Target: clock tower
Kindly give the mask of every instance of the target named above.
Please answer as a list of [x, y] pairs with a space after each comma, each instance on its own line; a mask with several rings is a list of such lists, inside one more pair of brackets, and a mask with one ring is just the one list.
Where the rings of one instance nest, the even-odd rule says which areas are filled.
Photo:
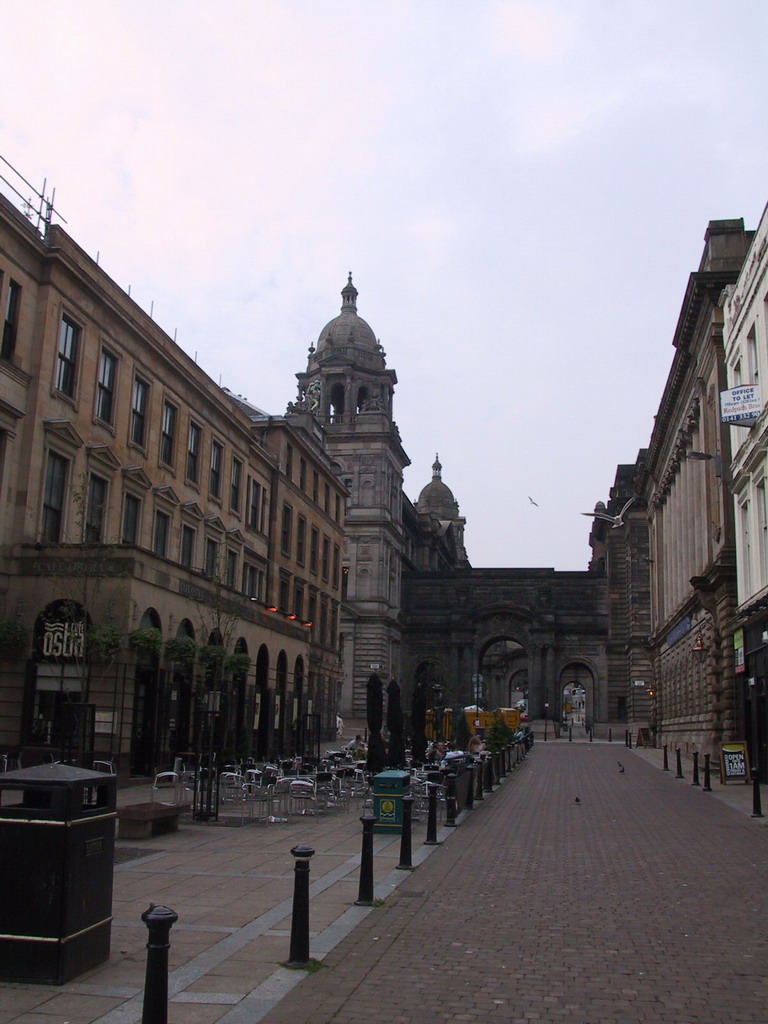
[[321, 330], [316, 346], [310, 346], [306, 372], [298, 373], [298, 401], [288, 409], [311, 414], [324, 429], [328, 453], [336, 462], [349, 494], [346, 511], [341, 622], [344, 681], [340, 704], [342, 716], [366, 717], [366, 682], [374, 669], [384, 679], [401, 676], [401, 630], [400, 623], [401, 571], [403, 556], [403, 469], [409, 464], [392, 412], [396, 373], [386, 367], [385, 352], [368, 323], [357, 314], [357, 292], [350, 274], [343, 290], [341, 312]]

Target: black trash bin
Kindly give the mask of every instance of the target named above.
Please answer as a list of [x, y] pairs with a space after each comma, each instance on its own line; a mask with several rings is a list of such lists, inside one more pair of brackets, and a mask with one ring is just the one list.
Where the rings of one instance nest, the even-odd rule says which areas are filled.
[[0, 774], [0, 981], [62, 984], [109, 958], [110, 949], [116, 801], [116, 777], [61, 764], [49, 764]]

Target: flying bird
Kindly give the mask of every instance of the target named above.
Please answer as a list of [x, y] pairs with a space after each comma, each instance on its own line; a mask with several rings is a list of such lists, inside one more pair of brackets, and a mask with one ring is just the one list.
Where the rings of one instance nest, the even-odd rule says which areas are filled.
[[537, 507], [539, 507], [537, 502], [536, 502], [529, 496], [528, 495], [528, 499], [531, 504]]
[[600, 501], [596, 506], [595, 511], [581, 514], [587, 516], [604, 520], [611, 523], [613, 528], [617, 528], [624, 525], [624, 517], [629, 508], [638, 496], [634, 494], [625, 504], [617, 516], [613, 516], [604, 511], [605, 505]]
[[623, 773], [625, 772], [625, 768], [621, 762], [619, 760], [618, 765], [619, 769], [619, 773]]

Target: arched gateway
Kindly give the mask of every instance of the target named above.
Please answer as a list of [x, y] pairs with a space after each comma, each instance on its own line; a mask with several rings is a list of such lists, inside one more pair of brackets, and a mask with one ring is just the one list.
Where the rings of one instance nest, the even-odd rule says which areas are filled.
[[519, 699], [527, 699], [530, 717], [563, 722], [567, 700], [577, 684], [583, 692], [583, 713], [593, 721], [608, 720], [606, 589], [601, 575], [588, 572], [557, 572], [551, 569], [465, 569], [444, 573], [408, 573], [403, 575], [403, 686], [408, 704], [413, 685], [427, 666], [439, 666], [445, 705], [460, 706], [479, 701], [487, 707], [510, 706]]

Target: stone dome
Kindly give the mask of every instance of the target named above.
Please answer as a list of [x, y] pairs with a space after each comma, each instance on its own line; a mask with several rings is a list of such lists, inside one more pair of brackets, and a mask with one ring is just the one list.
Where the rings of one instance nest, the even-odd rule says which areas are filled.
[[351, 345], [378, 352], [379, 346], [375, 335], [369, 324], [357, 314], [356, 300], [358, 293], [352, 282], [352, 276], [350, 272], [347, 284], [341, 292], [343, 302], [340, 314], [325, 325], [319, 335], [317, 345], [318, 352], [333, 347]]
[[431, 513], [442, 519], [457, 519], [459, 509], [452, 492], [448, 486], [442, 481], [441, 474], [442, 467], [437, 456], [433, 468], [433, 477], [430, 483], [423, 488], [415, 505], [416, 509], [420, 512]]

